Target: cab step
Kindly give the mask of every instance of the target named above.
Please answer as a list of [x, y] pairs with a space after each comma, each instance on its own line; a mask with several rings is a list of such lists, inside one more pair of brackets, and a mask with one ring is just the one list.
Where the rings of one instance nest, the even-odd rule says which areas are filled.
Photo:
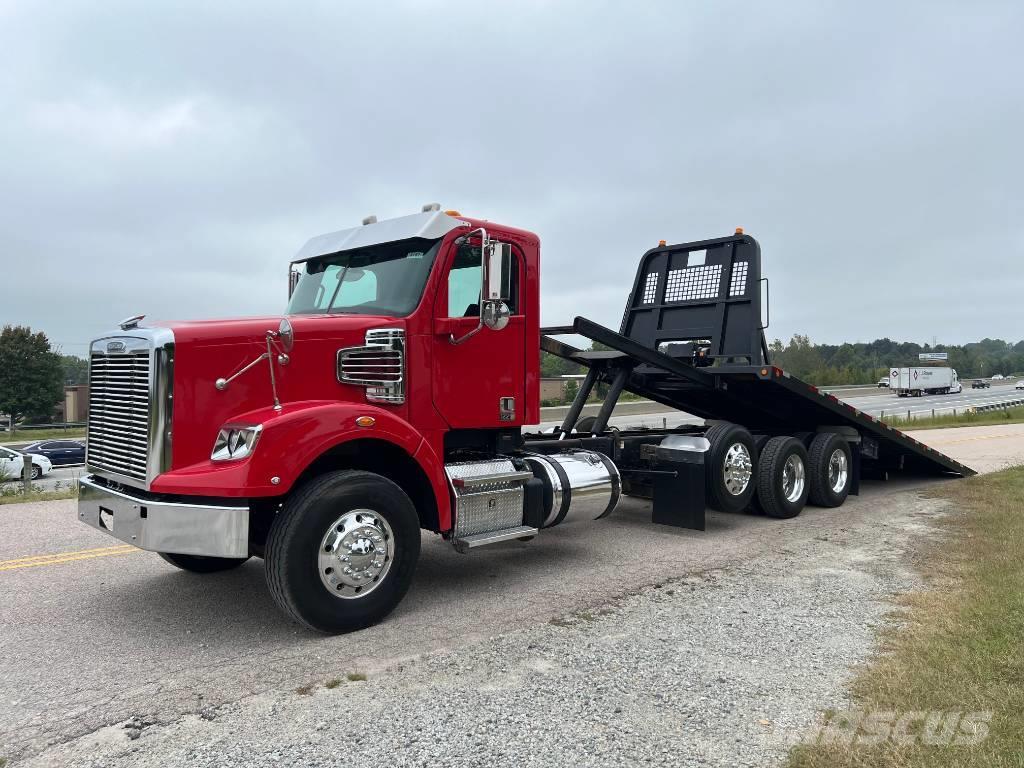
[[468, 535], [453, 540], [455, 548], [459, 553], [464, 553], [471, 549], [523, 537], [532, 537], [538, 533], [538, 529], [527, 525], [523, 525], [505, 529]]

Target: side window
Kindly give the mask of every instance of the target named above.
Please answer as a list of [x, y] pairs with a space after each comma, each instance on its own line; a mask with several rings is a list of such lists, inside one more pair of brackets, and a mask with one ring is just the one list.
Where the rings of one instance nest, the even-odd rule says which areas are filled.
[[[479, 246], [461, 244], [448, 277], [448, 317], [477, 317], [479, 313], [479, 304], [482, 278]], [[519, 258], [513, 250], [510, 266], [510, 295], [507, 302], [512, 314], [517, 314], [519, 298]]]

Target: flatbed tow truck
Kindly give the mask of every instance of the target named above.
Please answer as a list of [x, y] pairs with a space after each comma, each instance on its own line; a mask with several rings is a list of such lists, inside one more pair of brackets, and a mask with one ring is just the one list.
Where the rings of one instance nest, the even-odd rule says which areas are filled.
[[[761, 257], [757, 241], [745, 234], [649, 249], [642, 257], [618, 332], [580, 316], [569, 326], [539, 328], [539, 241], [535, 234], [428, 205], [421, 213], [323, 235], [310, 240], [289, 267], [289, 307], [284, 317], [142, 326], [139, 315], [91, 344], [89, 448], [79, 504], [80, 520], [192, 572], [208, 573], [233, 568], [254, 556], [264, 558], [269, 590], [282, 610], [312, 629], [333, 633], [365, 627], [385, 617], [407, 592], [419, 553], [421, 529], [438, 533], [464, 554], [507, 540], [527, 541], [557, 526], [609, 516], [623, 494], [651, 499], [653, 523], [704, 530], [706, 508], [792, 519], [809, 503], [838, 508], [865, 477], [884, 478], [894, 472], [966, 477], [973, 470], [773, 366], [763, 334]], [[560, 427], [551, 432], [524, 433], [524, 425], [539, 423], [539, 349], [581, 364], [588, 372]], [[607, 422], [624, 390], [707, 420], [705, 426], [616, 430]], [[596, 416], [581, 419], [582, 408], [598, 387], [607, 391]], [[596, 341], [597, 350], [581, 350], [557, 338], [570, 334]]]

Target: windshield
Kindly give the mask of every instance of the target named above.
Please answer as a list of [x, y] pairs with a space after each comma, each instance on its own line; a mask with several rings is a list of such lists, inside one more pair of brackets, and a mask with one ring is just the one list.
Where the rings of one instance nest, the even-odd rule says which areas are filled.
[[293, 267], [299, 271], [299, 278], [288, 307], [288, 314], [346, 313], [404, 316], [410, 313], [418, 303], [441, 241], [415, 238], [310, 259]]

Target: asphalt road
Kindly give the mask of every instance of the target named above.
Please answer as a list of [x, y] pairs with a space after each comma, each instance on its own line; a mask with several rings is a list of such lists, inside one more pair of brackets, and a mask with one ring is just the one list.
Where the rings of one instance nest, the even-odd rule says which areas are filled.
[[[179, 572], [152, 554], [133, 549], [77, 523], [73, 500], [0, 507], [0, 648], [0, 756], [11, 758], [42, 754], [40, 764], [63, 764], [45, 759], [47, 748], [135, 716], [146, 722], [170, 722], [185, 714], [269, 690], [289, 691], [358, 671], [372, 674], [439, 651], [454, 651], [498, 634], [535, 626], [672, 578], [739, 566], [755, 557], [819, 546], [838, 527], [877, 526], [894, 510], [913, 511], [918, 496], [912, 491], [946, 481], [902, 479], [884, 483], [866, 483], [862, 495], [835, 511], [808, 507], [798, 519], [783, 522], [747, 515], [709, 514], [707, 532], [653, 526], [647, 505], [628, 498], [611, 517], [599, 523], [561, 526], [528, 543], [508, 542], [471, 555], [459, 555], [437, 537], [427, 534], [413, 587], [394, 615], [378, 627], [339, 637], [316, 636], [289, 622], [273, 605], [264, 585], [262, 562], [254, 560], [234, 572], [205, 576]], [[982, 470], [1024, 460], [1024, 424], [993, 427], [919, 432], [917, 437]]]

